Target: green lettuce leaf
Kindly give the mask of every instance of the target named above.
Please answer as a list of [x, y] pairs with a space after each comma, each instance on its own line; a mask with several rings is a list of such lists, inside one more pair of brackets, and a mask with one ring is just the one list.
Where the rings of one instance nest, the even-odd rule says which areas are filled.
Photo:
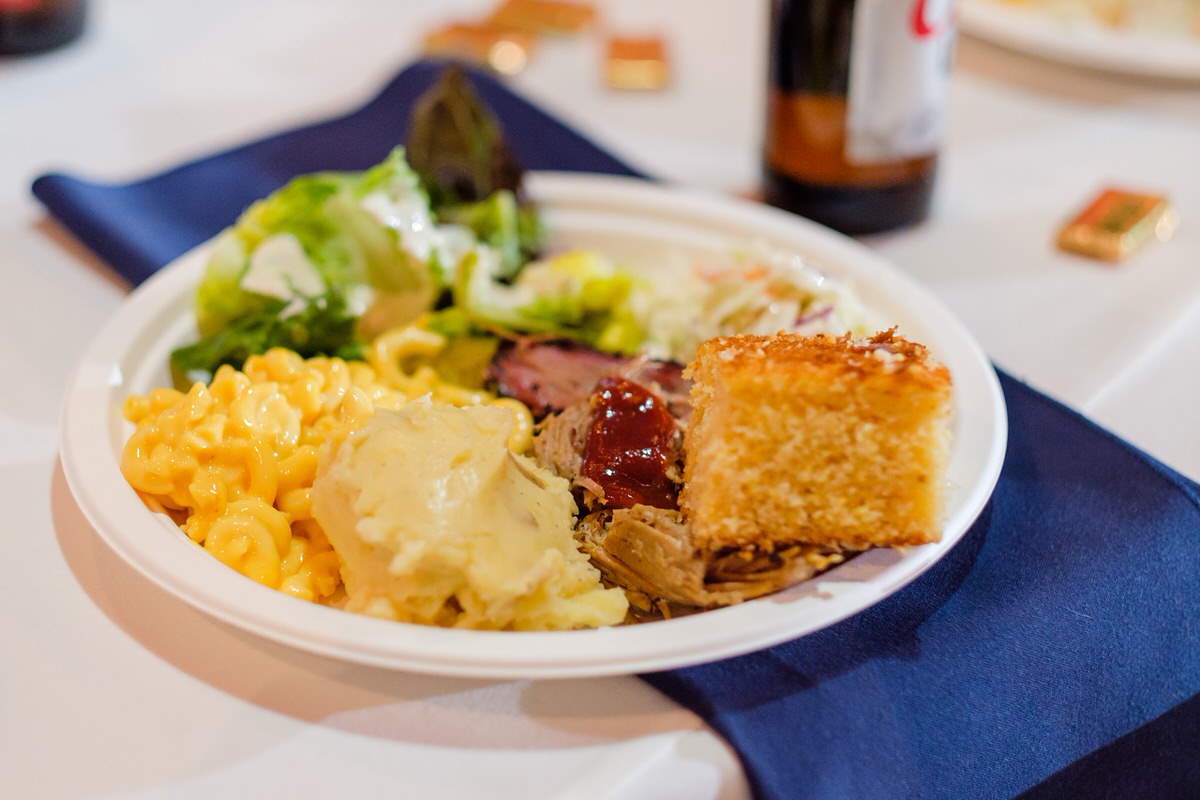
[[437, 83], [419, 99], [414, 108], [412, 124], [407, 142], [411, 164], [430, 193], [434, 209], [439, 210], [444, 206], [483, 200], [502, 190], [509, 190], [520, 199], [522, 169], [506, 141], [498, 119], [488, 110], [472, 87], [464, 71], [456, 66], [444, 70]]
[[362, 359], [363, 348], [355, 333], [356, 318], [348, 310], [344, 297], [340, 293], [332, 292], [323, 296], [309, 299], [300, 308], [281, 300], [270, 300], [260, 309], [242, 316], [223, 328], [195, 343], [173, 350], [170, 359], [172, 379], [176, 388], [185, 391], [198, 381], [208, 383], [220, 365], [229, 364], [240, 370], [248, 356], [263, 353], [273, 347], [285, 347], [305, 357], [324, 355], [350, 359]]
[[640, 286], [632, 274], [615, 266], [598, 254], [588, 251], [570, 251], [527, 266], [511, 284], [502, 282], [500, 256], [494, 251], [477, 247], [459, 266], [454, 293], [455, 304], [473, 324], [485, 330], [497, 328], [518, 333], [551, 335], [581, 341], [608, 352], [634, 354], [644, 341], [645, 335], [633, 312], [630, 299]]
[[274, 269], [282, 275], [268, 292], [258, 283], [244, 285], [260, 247], [283, 236], [293, 238], [302, 252], [294, 268], [295, 276], [314, 270], [323, 284], [321, 290], [353, 297], [355, 288], [366, 287], [376, 294], [423, 292], [435, 282], [434, 272], [443, 268], [422, 241], [410, 241], [408, 237], [433, 229], [427, 197], [418, 178], [405, 161], [403, 148], [396, 148], [383, 162], [361, 173], [319, 173], [295, 178], [277, 191], [250, 206], [234, 224], [217, 238], [196, 295], [196, 317], [201, 336], [212, 335], [244, 316], [287, 301], [317, 295], [294, 290], [296, 285], [312, 281], [289, 281], [286, 267]]
[[539, 250], [542, 243], [542, 230], [538, 214], [533, 208], [520, 206], [512, 192], [506, 189], [497, 191], [485, 200], [446, 206], [439, 210], [439, 219], [468, 227], [479, 241], [495, 249], [500, 255], [499, 278], [512, 278]]

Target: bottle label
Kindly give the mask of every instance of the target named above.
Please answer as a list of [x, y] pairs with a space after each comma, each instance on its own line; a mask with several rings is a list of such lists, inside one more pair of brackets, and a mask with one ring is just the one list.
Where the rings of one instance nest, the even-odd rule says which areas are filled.
[[845, 157], [851, 164], [875, 164], [936, 154], [941, 140], [954, 39], [954, 0], [856, 0], [849, 65]]

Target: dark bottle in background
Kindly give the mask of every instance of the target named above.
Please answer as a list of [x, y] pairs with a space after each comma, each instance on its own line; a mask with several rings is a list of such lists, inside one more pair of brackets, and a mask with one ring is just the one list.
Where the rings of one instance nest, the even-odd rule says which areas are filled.
[[768, 202], [850, 234], [867, 234], [914, 223], [927, 216], [934, 186], [954, 37], [953, 0], [771, 0], [769, 77], [763, 161], [763, 195]]
[[86, 16], [86, 0], [0, 0], [0, 56], [30, 54], [55, 48], [75, 40], [82, 33]]

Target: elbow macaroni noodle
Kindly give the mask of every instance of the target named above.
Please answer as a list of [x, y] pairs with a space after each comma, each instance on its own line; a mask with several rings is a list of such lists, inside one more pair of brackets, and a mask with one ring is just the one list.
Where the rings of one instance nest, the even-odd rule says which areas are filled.
[[403, 365], [414, 359], [435, 357], [446, 345], [446, 338], [415, 325], [411, 325], [383, 333], [374, 340], [367, 354], [367, 362], [378, 371], [381, 381], [411, 399], [430, 393], [434, 400], [460, 406], [487, 404], [508, 408], [514, 415], [514, 430], [508, 442], [509, 448], [520, 454], [531, 448], [534, 424], [530, 410], [522, 402], [509, 398], [498, 397], [486, 391], [475, 391], [441, 381], [433, 368], [426, 364], [420, 364], [410, 373], [404, 370]]
[[338, 441], [364, 425], [377, 408], [395, 409], [411, 399], [430, 393], [435, 401], [458, 405], [495, 404], [512, 410], [516, 423], [508, 446], [521, 453], [531, 445], [533, 422], [529, 409], [517, 401], [445, 383], [425, 364], [407, 373], [402, 366], [415, 358], [434, 356], [446, 344], [442, 336], [411, 326], [382, 334], [370, 348], [367, 363], [320, 357], [306, 359], [281, 347], [248, 359], [242, 372], [223, 365], [208, 386], [198, 382], [186, 393], [164, 387], [125, 399], [123, 415], [136, 426], [121, 455], [121, 472], [150, 508], [170, 515], [190, 539], [224, 563], [260, 583], [309, 601], [336, 602], [341, 584], [339, 560], [311, 511], [311, 487], [317, 471], [319, 449], [327, 441]]

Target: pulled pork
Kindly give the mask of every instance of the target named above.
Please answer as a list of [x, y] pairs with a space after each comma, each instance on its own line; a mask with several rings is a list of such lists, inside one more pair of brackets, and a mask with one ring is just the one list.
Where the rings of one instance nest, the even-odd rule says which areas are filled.
[[683, 422], [691, 411], [688, 396], [691, 384], [682, 377], [682, 366], [673, 362], [604, 353], [580, 344], [556, 341], [529, 341], [505, 342], [487, 371], [486, 379], [500, 394], [520, 400], [531, 409], [535, 418], [539, 419], [587, 400], [601, 378], [612, 376], [623, 377], [649, 388], [662, 398], [673, 416]]
[[[591, 351], [555, 346], [553, 352], [559, 360], [577, 355], [588, 367], [559, 371], [554, 379], [531, 380], [547, 408], [572, 396], [575, 401], [541, 419], [534, 438], [534, 456], [541, 466], [569, 480], [584, 514], [576, 526], [576, 539], [608, 584], [623, 588], [632, 606], [630, 621], [655, 619], [724, 606], [772, 593], [814, 576], [843, 557], [829, 549], [796, 543], [764, 549], [753, 546], [707, 553], [696, 547], [688, 523], [677, 507], [677, 491], [683, 480], [683, 437], [690, 408], [684, 395], [671, 404], [657, 394], [661, 384], [638, 385], [628, 378], [612, 378], [617, 373], [588, 371], [603, 361], [610, 368], [617, 364], [610, 355], [596, 360]], [[613, 392], [625, 399], [624, 404], [613, 405]], [[626, 361], [620, 368], [627, 372], [634, 362]], [[592, 381], [585, 391], [577, 388], [588, 380]], [[504, 371], [512, 377], [512, 361]], [[523, 365], [517, 372], [531, 374]], [[674, 385], [683, 385], [682, 374]]]
[[623, 588], [633, 608], [635, 619], [677, 616], [703, 609], [730, 605], [768, 594], [809, 578], [842, 557], [825, 549], [799, 543], [767, 553], [752, 547], [715, 553], [702, 552], [695, 547], [688, 524], [679, 511], [638, 505], [628, 509], [596, 512], [582, 518], [577, 527], [577, 539], [607, 583]]

